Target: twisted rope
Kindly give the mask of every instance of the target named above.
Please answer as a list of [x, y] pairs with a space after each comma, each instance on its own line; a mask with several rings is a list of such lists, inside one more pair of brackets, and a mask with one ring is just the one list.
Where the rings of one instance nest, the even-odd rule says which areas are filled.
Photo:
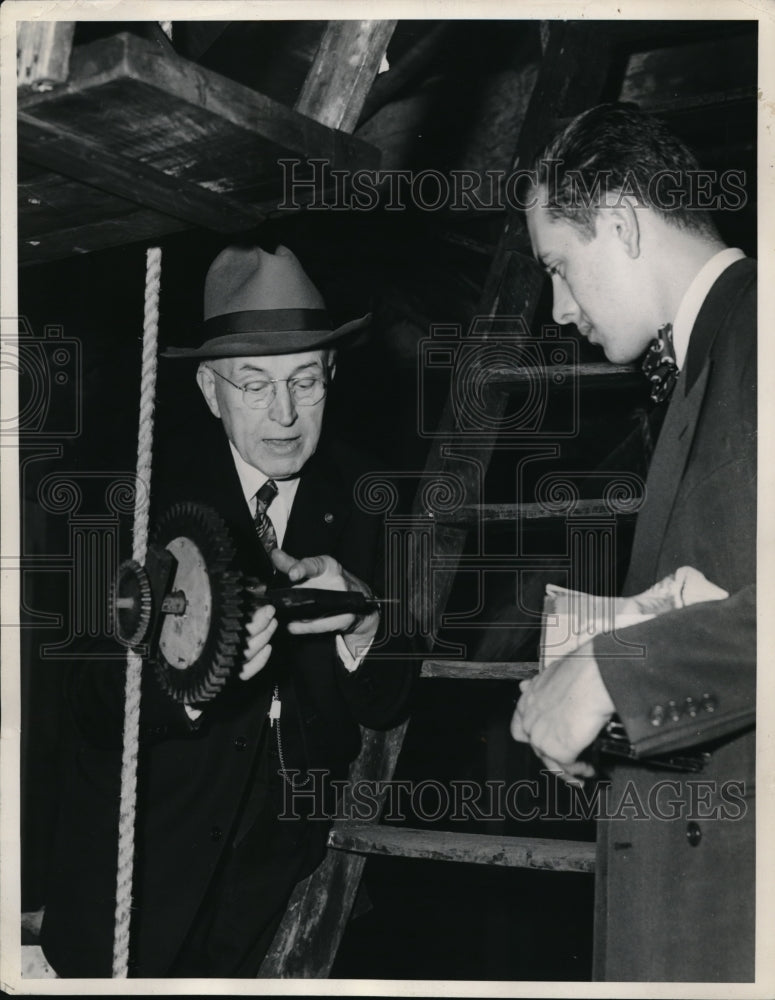
[[[125, 708], [119, 818], [118, 858], [112, 977], [127, 978], [128, 970], [134, 843], [142, 659], [137, 653], [128, 649], [125, 691]], [[161, 279], [161, 249], [150, 247], [147, 251], [143, 343], [133, 535], [133, 558], [141, 564], [145, 564], [149, 527], [150, 489], [156, 373], [160, 283]]]

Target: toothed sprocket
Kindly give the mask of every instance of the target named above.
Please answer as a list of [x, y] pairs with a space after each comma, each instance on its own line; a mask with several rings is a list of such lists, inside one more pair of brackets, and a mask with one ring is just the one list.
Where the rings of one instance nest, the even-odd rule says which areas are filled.
[[224, 688], [240, 657], [243, 612], [241, 575], [230, 568], [234, 558], [234, 550], [224, 521], [214, 510], [201, 504], [187, 502], [174, 504], [159, 518], [151, 544], [172, 553], [177, 563], [171, 590], [185, 599], [183, 612], [165, 615], [159, 632], [158, 649], [153, 658], [155, 673], [162, 687], [175, 701], [192, 705], [211, 700]]

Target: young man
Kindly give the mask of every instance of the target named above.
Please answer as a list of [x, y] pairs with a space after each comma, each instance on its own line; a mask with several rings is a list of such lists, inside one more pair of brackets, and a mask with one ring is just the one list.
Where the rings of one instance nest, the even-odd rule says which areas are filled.
[[[150, 668], [143, 678], [130, 975], [256, 977], [294, 886], [322, 860], [329, 823], [325, 821], [326, 799], [315, 789], [321, 775], [341, 780], [360, 746], [359, 724], [379, 729], [397, 721], [405, 709], [414, 667], [407, 659], [364, 658], [379, 627], [379, 614], [333, 616], [278, 626], [273, 607], [265, 605], [250, 617], [240, 675], [214, 700], [202, 705], [179, 705], [164, 694]], [[171, 348], [166, 356], [199, 361], [197, 381], [214, 421], [212, 440], [198, 436], [164, 453], [152, 493], [157, 516], [173, 501], [199, 502], [214, 508], [228, 524], [241, 573], [266, 580], [278, 572], [277, 586], [301, 585], [366, 593], [385, 584], [381, 577], [383, 529], [381, 520], [360, 510], [352, 497], [354, 484], [369, 467], [341, 446], [321, 442], [327, 388], [334, 373], [334, 347], [343, 335], [367, 322], [363, 319], [333, 328], [321, 297], [294, 255], [282, 246], [274, 253], [234, 247], [222, 251], [209, 270], [204, 293], [205, 342], [198, 348]], [[41, 942], [50, 964], [62, 976], [111, 976], [124, 670], [119, 662], [75, 664], [67, 690], [76, 732], [49, 884]]]
[[[552, 279], [555, 322], [574, 325], [614, 363], [635, 362], [657, 341], [647, 357], [657, 399], [667, 410], [649, 470], [624, 593], [636, 595], [683, 566], [695, 567], [729, 596], [673, 610], [644, 623], [597, 637], [532, 680], [524, 682], [512, 725], [514, 739], [529, 742], [548, 767], [579, 783], [593, 770], [580, 756], [616, 713], [623, 725], [636, 760], [611, 764], [606, 818], [600, 821], [596, 885], [595, 976], [607, 980], [739, 981], [754, 977], [755, 579], [756, 501], [756, 265], [738, 250], [725, 247], [708, 215], [692, 204], [692, 173], [698, 165], [685, 146], [650, 115], [608, 104], [575, 118], [539, 158], [527, 223], [535, 255]], [[649, 757], [699, 751], [700, 773], [664, 770]], [[663, 356], [673, 346], [674, 361]]]

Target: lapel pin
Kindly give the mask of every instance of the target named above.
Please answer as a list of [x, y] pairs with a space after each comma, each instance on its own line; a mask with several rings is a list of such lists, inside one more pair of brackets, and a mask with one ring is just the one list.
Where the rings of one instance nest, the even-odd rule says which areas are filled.
[[332, 513], [328, 512], [324, 514], [324, 520], [326, 524], [328, 524], [332, 523], [334, 519], [334, 515]]

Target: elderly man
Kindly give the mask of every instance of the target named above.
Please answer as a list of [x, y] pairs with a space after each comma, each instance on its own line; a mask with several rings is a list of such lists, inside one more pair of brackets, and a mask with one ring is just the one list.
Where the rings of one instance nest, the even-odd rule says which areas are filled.
[[[639, 515], [624, 594], [638, 594], [683, 566], [692, 566], [729, 596], [673, 610], [642, 623], [597, 637], [522, 686], [511, 729], [515, 739], [529, 742], [549, 768], [580, 784], [593, 770], [580, 756], [615, 715], [627, 734], [632, 761], [611, 762], [611, 781], [600, 826], [596, 892], [595, 975], [608, 980], [750, 981], [754, 974], [754, 858], [756, 431], [756, 265], [738, 250], [725, 247], [708, 215], [691, 204], [695, 160], [683, 144], [650, 116], [625, 107], [601, 106], [578, 116], [538, 159], [527, 223], [535, 255], [552, 279], [555, 322], [574, 325], [614, 363], [629, 363], [644, 355], [656, 405], [666, 408]], [[678, 752], [704, 766], [698, 774], [664, 769], [657, 760]]]
[[[379, 627], [380, 613], [341, 614], [278, 625], [273, 606], [265, 605], [250, 617], [240, 673], [213, 702], [183, 706], [164, 695], [152, 670], [144, 673], [130, 974], [137, 976], [256, 976], [295, 883], [314, 869], [323, 856], [328, 825], [319, 777], [342, 779], [359, 748], [359, 724], [377, 728], [396, 722], [405, 709], [413, 670], [410, 660], [366, 656]], [[382, 523], [356, 506], [352, 487], [369, 466], [334, 442], [321, 442], [326, 393], [335, 369], [335, 346], [345, 334], [365, 324], [366, 318], [333, 328], [321, 297], [293, 254], [282, 246], [274, 253], [234, 247], [223, 250], [208, 272], [204, 295], [205, 341], [199, 348], [170, 348], [167, 357], [198, 360], [197, 383], [215, 420], [213, 439], [190, 440], [182, 455], [163, 455], [152, 493], [157, 516], [172, 501], [195, 501], [214, 507], [228, 524], [242, 573], [279, 586], [298, 585], [364, 593], [381, 586]], [[111, 968], [123, 684], [119, 663], [76, 664], [67, 690], [77, 733], [53, 860], [41, 941], [46, 957], [60, 975], [110, 976]]]

